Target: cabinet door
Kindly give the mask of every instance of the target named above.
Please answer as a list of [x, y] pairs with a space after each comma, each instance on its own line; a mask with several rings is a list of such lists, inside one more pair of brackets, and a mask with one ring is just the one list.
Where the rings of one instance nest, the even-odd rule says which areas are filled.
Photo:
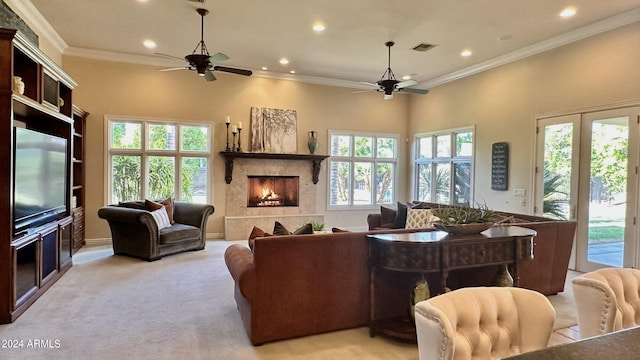
[[58, 265], [60, 270], [67, 267], [71, 264], [72, 248], [72, 221], [71, 217], [61, 221], [58, 229], [60, 240], [59, 263]]
[[12, 276], [13, 286], [12, 297], [11, 301], [13, 311], [30, 296], [38, 290], [39, 284], [39, 235], [37, 234], [32, 234], [13, 242], [11, 247], [12, 257], [12, 268], [13, 272]]
[[50, 229], [49, 231], [41, 233], [41, 286], [55, 276], [58, 271], [58, 235], [57, 226]]

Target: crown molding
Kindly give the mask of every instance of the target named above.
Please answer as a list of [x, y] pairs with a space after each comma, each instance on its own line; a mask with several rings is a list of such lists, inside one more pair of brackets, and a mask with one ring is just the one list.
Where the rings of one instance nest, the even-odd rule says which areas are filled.
[[638, 21], [640, 21], [640, 7], [636, 9], [621, 13], [572, 31], [537, 43], [532, 45], [509, 53], [451, 73], [429, 80], [419, 83], [416, 87], [423, 88], [430, 88], [450, 82], [513, 62], [574, 42], [602, 33], [622, 27]]
[[[419, 83], [414, 87], [418, 88], [427, 89], [450, 82], [488, 70], [577, 41], [639, 21], [640, 21], [640, 7], [610, 17], [569, 32], [489, 60]], [[176, 66], [176, 62], [154, 56], [127, 54], [80, 48], [70, 47], [55, 30], [29, 0], [4, 0], [21, 18], [31, 24], [38, 35], [47, 39], [62, 55], [73, 56], [102, 60], [169, 67]], [[254, 75], [260, 77], [303, 82], [322, 85], [343, 87], [359, 89], [372, 89], [360, 82], [312, 76], [286, 74], [263, 71], [254, 71]]]
[[60, 35], [55, 30], [50, 24], [31, 2], [30, 0], [2, 0], [17, 14], [26, 22], [38, 36], [47, 39], [60, 54], [63, 54], [68, 45]]

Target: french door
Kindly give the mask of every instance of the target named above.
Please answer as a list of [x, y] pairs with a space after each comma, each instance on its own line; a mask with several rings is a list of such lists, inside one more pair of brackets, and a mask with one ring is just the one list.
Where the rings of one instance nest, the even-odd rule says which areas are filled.
[[636, 226], [638, 215], [638, 106], [539, 119], [537, 121], [538, 132], [537, 136], [535, 214], [574, 220], [577, 221], [576, 239], [570, 267], [580, 271], [590, 271], [603, 267], [636, 267], [638, 262], [638, 238]]

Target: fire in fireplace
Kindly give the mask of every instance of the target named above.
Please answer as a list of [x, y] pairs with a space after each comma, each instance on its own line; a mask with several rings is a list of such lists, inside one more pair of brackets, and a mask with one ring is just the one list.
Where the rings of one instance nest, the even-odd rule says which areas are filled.
[[247, 207], [268, 207], [291, 206], [299, 206], [299, 176], [253, 176], [248, 176]]

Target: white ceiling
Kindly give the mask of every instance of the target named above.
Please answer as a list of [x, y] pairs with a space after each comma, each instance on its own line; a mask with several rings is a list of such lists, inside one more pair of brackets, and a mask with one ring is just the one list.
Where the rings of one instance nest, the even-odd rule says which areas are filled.
[[[181, 57], [192, 52], [200, 39], [200, 17], [194, 9], [202, 6], [211, 12], [205, 18], [205, 41], [210, 53], [223, 52], [231, 58], [222, 65], [251, 69], [256, 76], [295, 78], [306, 81], [357, 87], [360, 81], [377, 82], [387, 68], [387, 50], [384, 43], [391, 40], [396, 43], [391, 52], [391, 67], [397, 78], [409, 74], [420, 83], [415, 88], [425, 88], [636, 21], [640, 21], [640, 0], [335, 0], [313, 1], [289, 0], [206, 0], [204, 4], [185, 0], [5, 0], [12, 8], [17, 3], [37, 20], [40, 13], [61, 38], [58, 42], [65, 54], [154, 64], [160, 66], [183, 66], [183, 62], [154, 55], [156, 51]], [[571, 19], [561, 19], [558, 14], [567, 6], [574, 6], [578, 13]], [[420, 43], [438, 45], [427, 52], [417, 52], [410, 49]], [[319, 35], [311, 29], [315, 21], [326, 23], [326, 30]], [[142, 46], [143, 39], [153, 39], [158, 45], [151, 51]], [[474, 54], [466, 58], [459, 56], [462, 49], [470, 49]], [[286, 67], [277, 62], [284, 56], [291, 61]], [[266, 72], [259, 70], [264, 66], [269, 67]]]

